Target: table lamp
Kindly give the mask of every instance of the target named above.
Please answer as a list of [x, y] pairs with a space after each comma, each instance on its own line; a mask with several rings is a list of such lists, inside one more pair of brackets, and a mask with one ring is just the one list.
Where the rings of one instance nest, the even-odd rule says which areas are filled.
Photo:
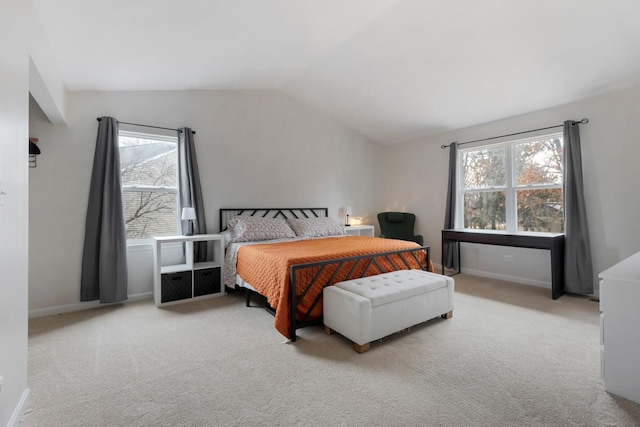
[[188, 225], [187, 230], [184, 234], [185, 236], [189, 236], [193, 235], [193, 220], [196, 219], [196, 215], [195, 210], [193, 207], [184, 207], [182, 210], [181, 220], [186, 220], [188, 221]]
[[344, 214], [346, 215], [346, 219], [345, 226], [350, 226], [349, 220], [349, 216], [352, 215], [352, 208], [349, 206], [348, 206], [344, 208]]

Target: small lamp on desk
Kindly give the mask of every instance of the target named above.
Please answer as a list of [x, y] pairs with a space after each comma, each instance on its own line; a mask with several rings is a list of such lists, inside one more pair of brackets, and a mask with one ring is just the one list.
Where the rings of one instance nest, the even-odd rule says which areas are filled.
[[346, 215], [346, 219], [345, 226], [349, 226], [351, 225], [349, 222], [349, 216], [352, 215], [352, 208], [349, 206], [348, 206], [344, 208], [344, 214]]
[[181, 220], [187, 220], [188, 222], [187, 226], [187, 230], [184, 234], [185, 236], [189, 236], [193, 235], [193, 220], [196, 219], [196, 215], [195, 210], [193, 207], [184, 207], [182, 210]]

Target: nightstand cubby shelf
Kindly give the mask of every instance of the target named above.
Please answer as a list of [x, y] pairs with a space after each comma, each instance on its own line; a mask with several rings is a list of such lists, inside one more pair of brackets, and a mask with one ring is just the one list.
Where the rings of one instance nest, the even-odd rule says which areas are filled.
[[353, 225], [351, 226], [345, 226], [344, 229], [346, 234], [358, 236], [365, 236], [374, 237], [374, 225]]
[[[224, 255], [224, 243], [223, 236], [216, 234], [208, 234], [204, 235], [155, 237], [154, 242], [154, 300], [157, 307], [224, 295], [224, 289], [221, 285], [222, 272]], [[207, 256], [204, 262], [194, 262], [194, 242], [207, 242]]]

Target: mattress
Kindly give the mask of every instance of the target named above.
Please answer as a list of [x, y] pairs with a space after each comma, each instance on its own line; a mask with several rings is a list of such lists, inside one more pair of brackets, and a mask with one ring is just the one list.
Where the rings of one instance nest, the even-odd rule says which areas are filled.
[[[240, 245], [237, 250], [236, 272], [243, 283], [249, 283], [257, 292], [266, 297], [270, 305], [276, 309], [274, 325], [278, 331], [286, 337], [290, 338], [290, 315], [289, 304], [291, 292], [290, 285], [290, 269], [292, 265], [388, 252], [419, 247], [416, 243], [400, 240], [360, 236], [344, 236], [339, 238], [326, 238], [289, 241], [265, 244], [252, 244]], [[296, 279], [296, 293], [301, 296], [298, 301], [297, 317], [307, 316], [306, 320], [318, 319], [322, 314], [321, 292], [324, 287], [343, 280], [349, 269], [347, 268], [334, 274], [325, 271], [326, 280], [322, 278], [309, 289], [304, 289], [319, 271], [300, 272], [301, 276]], [[399, 269], [390, 265], [387, 260], [379, 258], [378, 262], [390, 270]], [[417, 260], [414, 265], [407, 267], [398, 262], [400, 268], [422, 268]], [[365, 276], [376, 274], [380, 272], [374, 268], [364, 273]], [[364, 264], [356, 266], [364, 270]]]

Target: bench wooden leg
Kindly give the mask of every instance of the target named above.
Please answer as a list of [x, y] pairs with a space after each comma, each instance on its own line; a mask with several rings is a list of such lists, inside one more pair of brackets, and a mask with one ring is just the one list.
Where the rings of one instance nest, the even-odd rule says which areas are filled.
[[335, 332], [332, 329], [325, 325], [324, 328], [326, 334], [329, 335], [331, 335]]
[[450, 319], [453, 315], [453, 311], [449, 311], [449, 312], [442, 315], [440, 316], [445, 319]]
[[370, 348], [370, 343], [368, 343], [361, 345], [354, 343], [354, 350], [359, 353], [363, 353], [369, 350]]

